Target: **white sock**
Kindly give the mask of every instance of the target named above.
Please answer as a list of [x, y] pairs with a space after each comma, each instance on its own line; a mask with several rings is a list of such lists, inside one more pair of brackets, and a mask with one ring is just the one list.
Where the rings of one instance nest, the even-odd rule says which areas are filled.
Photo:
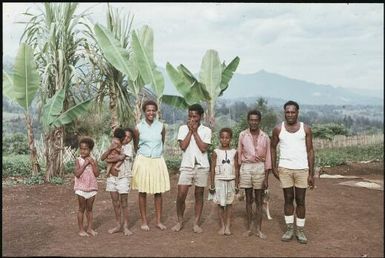
[[294, 215], [286, 216], [285, 214], [284, 218], [285, 216], [285, 220], [286, 224], [293, 224], [294, 222]]
[[305, 223], [305, 218], [301, 219], [302, 218], [296, 218], [296, 225], [300, 227], [304, 227]]

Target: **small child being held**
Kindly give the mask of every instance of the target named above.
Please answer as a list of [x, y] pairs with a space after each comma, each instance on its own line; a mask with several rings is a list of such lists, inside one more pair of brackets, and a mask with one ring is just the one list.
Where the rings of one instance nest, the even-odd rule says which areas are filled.
[[[89, 234], [96, 237], [97, 232], [92, 229], [93, 214], [92, 213], [93, 204], [98, 190], [97, 179], [96, 179], [99, 175], [99, 170], [96, 162], [90, 155], [91, 152], [94, 146], [94, 141], [88, 137], [83, 137], [79, 143], [80, 157], [77, 158], [75, 162], [75, 180], [74, 187], [75, 193], [78, 197], [79, 207], [77, 217], [79, 229], [79, 236], [89, 236]], [[86, 210], [87, 223], [88, 223], [86, 232], [83, 226], [83, 218]]]
[[230, 149], [230, 144], [232, 137], [232, 130], [229, 128], [222, 128], [219, 133], [220, 147], [214, 150], [211, 156], [210, 179], [209, 200], [213, 200], [214, 203], [218, 204], [218, 213], [221, 225], [221, 228], [218, 232], [218, 234], [225, 235], [231, 235], [230, 226], [232, 205], [235, 195], [239, 191], [235, 187], [239, 181], [239, 168], [237, 150], [233, 148]]
[[[107, 151], [108, 151], [108, 154], [107, 159], [115, 157], [122, 154], [122, 141], [124, 140], [125, 136], [125, 131], [121, 128], [116, 128], [114, 131], [114, 136], [112, 140], [111, 144]], [[125, 160], [120, 160], [116, 162], [107, 162], [106, 174], [107, 178], [110, 174], [116, 176], [120, 170], [119, 166], [120, 167], [124, 161]]]

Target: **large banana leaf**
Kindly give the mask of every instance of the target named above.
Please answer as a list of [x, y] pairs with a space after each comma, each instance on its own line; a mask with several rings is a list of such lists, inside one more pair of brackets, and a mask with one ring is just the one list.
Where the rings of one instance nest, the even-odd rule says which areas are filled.
[[97, 41], [99, 45], [102, 50], [105, 57], [115, 68], [124, 74], [128, 75], [131, 80], [135, 80], [137, 76], [137, 72], [132, 69], [132, 63], [129, 62], [129, 52], [121, 46], [119, 40], [117, 40], [111, 32], [102, 25], [96, 24], [94, 28]]
[[239, 64], [240, 60], [240, 59], [237, 55], [230, 63], [230, 64], [223, 69], [221, 83], [220, 85], [221, 91], [219, 95], [222, 95], [225, 90], [227, 89], [229, 84], [228, 84], [232, 77]]
[[48, 99], [46, 103], [43, 108], [43, 114], [42, 118], [43, 126], [47, 129], [58, 116], [59, 116], [63, 109], [63, 105], [65, 96], [65, 88], [63, 88], [55, 93], [55, 95]]
[[162, 74], [156, 70], [156, 66], [153, 59], [153, 47], [152, 49], [153, 43], [152, 30], [146, 26], [141, 32], [144, 38], [144, 42], [140, 41], [135, 31], [132, 32], [132, 47], [135, 53], [135, 57], [137, 62], [137, 66], [140, 74], [142, 77], [145, 84], [151, 84], [158, 99], [163, 95], [164, 87], [164, 80]]
[[14, 92], [13, 87], [14, 89], [13, 81], [12, 77], [5, 71], [3, 69], [3, 94], [12, 100], [14, 100]]
[[161, 97], [162, 103], [163, 103], [182, 109], [187, 109], [189, 105], [186, 101], [186, 99], [182, 97], [178, 96], [170, 95], [164, 95]]
[[200, 81], [205, 87], [210, 96], [214, 100], [218, 96], [221, 90], [220, 85], [222, 78], [222, 65], [219, 58], [217, 51], [210, 49], [205, 54], [202, 60], [200, 74]]
[[55, 127], [59, 127], [68, 124], [72, 122], [77, 118], [87, 112], [87, 111], [90, 106], [91, 102], [94, 99], [89, 99], [77, 105], [72, 107], [65, 112], [59, 115], [50, 125]]
[[27, 111], [39, 87], [40, 83], [40, 79], [33, 56], [33, 49], [24, 43], [22, 43], [18, 51], [15, 62], [13, 73], [13, 87], [14, 93], [12, 93], [16, 101]]
[[185, 95], [186, 99], [193, 98], [195, 99], [191, 100], [192, 103], [196, 103], [202, 100], [206, 100], [211, 99], [211, 97], [208, 91], [206, 90], [204, 85], [196, 79], [192, 73], [182, 64], [178, 66], [178, 69], [183, 76], [184, 79], [190, 86], [188, 93]]
[[186, 96], [190, 89], [190, 84], [188, 84], [184, 78], [178, 70], [176, 70], [168, 61], [166, 65], [166, 70], [172, 82], [179, 93], [181, 93], [182, 96]]

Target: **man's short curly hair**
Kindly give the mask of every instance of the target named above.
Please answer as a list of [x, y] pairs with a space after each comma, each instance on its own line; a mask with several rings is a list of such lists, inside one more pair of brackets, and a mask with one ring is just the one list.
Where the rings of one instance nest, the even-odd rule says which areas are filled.
[[92, 138], [85, 136], [86, 137], [82, 137], [79, 142], [79, 146], [83, 143], [87, 145], [90, 150], [92, 150], [94, 146], [94, 142]]
[[199, 104], [194, 104], [190, 106], [189, 105], [188, 111], [194, 111], [198, 112], [199, 116], [200, 115], [201, 117], [204, 112], [203, 107]]

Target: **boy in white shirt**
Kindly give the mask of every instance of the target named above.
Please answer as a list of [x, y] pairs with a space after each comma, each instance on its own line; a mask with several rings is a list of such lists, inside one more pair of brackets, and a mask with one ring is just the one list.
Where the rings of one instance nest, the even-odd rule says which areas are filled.
[[199, 225], [200, 218], [202, 213], [203, 203], [204, 189], [207, 185], [208, 176], [210, 167], [207, 152], [208, 148], [211, 143], [211, 137], [212, 133], [211, 129], [205, 126], [200, 123], [204, 111], [201, 105], [197, 104], [189, 106], [188, 113], [188, 120], [187, 125], [180, 126], [178, 133], [178, 139], [180, 147], [183, 151], [180, 173], [178, 184], [178, 192], [176, 204], [178, 220], [178, 223], [171, 229], [176, 232], [181, 230], [183, 226], [183, 216], [185, 208], [185, 201], [189, 188], [193, 183], [195, 186], [195, 217], [193, 229], [194, 233], [199, 233], [203, 232], [202, 228]]

